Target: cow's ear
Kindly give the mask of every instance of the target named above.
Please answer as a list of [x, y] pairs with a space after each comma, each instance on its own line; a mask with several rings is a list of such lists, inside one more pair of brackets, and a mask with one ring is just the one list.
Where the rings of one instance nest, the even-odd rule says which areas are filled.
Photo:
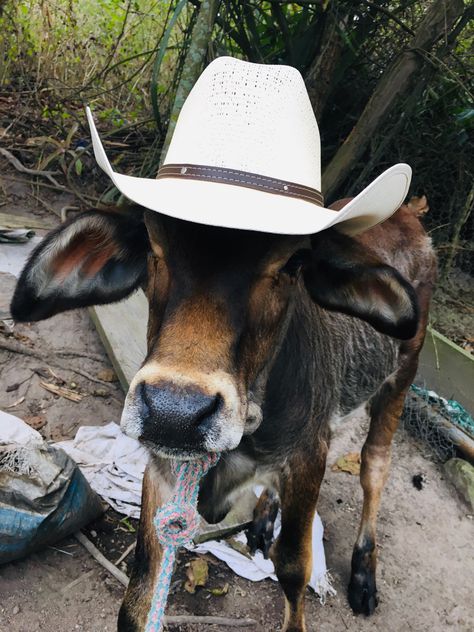
[[411, 284], [397, 271], [354, 239], [332, 230], [328, 230], [313, 236], [311, 257], [304, 269], [304, 280], [307, 290], [314, 302], [329, 310], [341, 312], [361, 319], [369, 323], [377, 330], [385, 334], [401, 339], [409, 339], [416, 334], [418, 323], [418, 304], [416, 294]]
[[142, 218], [135, 218], [124, 215], [100, 212], [86, 212], [51, 232], [33, 252], [25, 266], [18, 281], [11, 304], [11, 314], [16, 321], [34, 321], [44, 319], [65, 310], [121, 300], [132, 292], [146, 279], [149, 242]]

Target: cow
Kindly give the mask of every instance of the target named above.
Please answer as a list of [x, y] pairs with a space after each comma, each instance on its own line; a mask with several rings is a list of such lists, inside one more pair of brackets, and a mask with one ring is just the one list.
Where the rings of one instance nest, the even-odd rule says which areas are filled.
[[[201, 481], [198, 510], [209, 523], [221, 522], [231, 507], [237, 489], [257, 481], [272, 485], [280, 496], [282, 529], [270, 552], [286, 601], [284, 632], [304, 632], [304, 593], [311, 574], [311, 527], [325, 468], [332, 424], [365, 405], [371, 422], [361, 455], [362, 517], [353, 552], [348, 598], [354, 613], [372, 614], [377, 604], [376, 571], [376, 522], [382, 491], [389, 472], [391, 444], [410, 384], [414, 378], [426, 330], [430, 298], [436, 274], [435, 254], [412, 205], [402, 205], [391, 218], [354, 238], [331, 228], [311, 236], [287, 236], [204, 226], [135, 207], [124, 213], [86, 211], [51, 232], [34, 251], [19, 278], [10, 309], [15, 321], [37, 321], [69, 309], [119, 301], [143, 286], [149, 302], [146, 358], [129, 387], [121, 423], [124, 431], [147, 446], [150, 455], [144, 478], [140, 524], [131, 579], [118, 618], [119, 632], [143, 631], [162, 554], [152, 521], [158, 507], [168, 500], [174, 487], [170, 459], [194, 459], [214, 451], [222, 454], [218, 463]], [[349, 201], [344, 199], [330, 207], [338, 211]]]

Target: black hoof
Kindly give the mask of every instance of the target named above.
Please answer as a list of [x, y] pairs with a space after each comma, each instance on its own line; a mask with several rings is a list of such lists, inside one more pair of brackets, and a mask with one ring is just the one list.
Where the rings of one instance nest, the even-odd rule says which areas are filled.
[[377, 592], [374, 574], [367, 572], [363, 573], [359, 573], [351, 578], [348, 589], [348, 598], [350, 606], [355, 614], [362, 614], [369, 616], [373, 614], [378, 604]]
[[267, 489], [261, 494], [253, 513], [253, 520], [246, 532], [248, 547], [252, 555], [259, 549], [263, 552], [264, 558], [268, 559], [271, 546], [273, 542], [274, 532], [274, 524], [279, 508], [279, 499], [275, 492]]
[[378, 604], [375, 574], [376, 565], [375, 552], [375, 543], [367, 538], [361, 546], [355, 546], [353, 553], [351, 567], [351, 577], [348, 589], [348, 597], [349, 603], [354, 613], [369, 616], [373, 614]]

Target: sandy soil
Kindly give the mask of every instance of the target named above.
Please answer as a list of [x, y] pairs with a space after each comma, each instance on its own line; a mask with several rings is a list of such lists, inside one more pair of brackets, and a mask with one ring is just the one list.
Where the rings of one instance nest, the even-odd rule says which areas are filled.
[[[347, 604], [345, 590], [348, 581], [351, 550], [355, 539], [361, 504], [361, 493], [357, 478], [347, 474], [328, 471], [323, 485], [319, 509], [326, 531], [326, 556], [338, 595], [321, 606], [316, 596], [308, 592], [306, 601], [308, 630], [322, 632], [383, 630], [387, 632], [456, 630], [468, 632], [474, 629], [474, 605], [473, 518], [443, 477], [440, 468], [431, 458], [427, 449], [401, 430], [395, 440], [392, 474], [384, 495], [379, 523], [379, 557], [378, 580], [380, 604], [373, 618], [354, 617]], [[67, 631], [102, 632], [115, 630], [117, 613], [124, 589], [102, 569], [72, 537], [25, 559], [0, 567], [0, 632], [63, 632]], [[45, 392], [34, 369], [47, 367], [35, 358], [0, 351], [0, 407], [10, 406], [23, 397], [24, 401], [8, 410], [19, 416], [44, 415], [47, 422], [41, 431], [45, 438], [57, 440], [73, 436], [79, 425], [100, 424], [119, 419], [123, 396], [117, 383], [106, 385], [106, 397], [92, 394], [97, 385], [72, 372], [51, 368], [85, 397], [78, 404]], [[217, 597], [202, 589], [192, 596], [182, 590], [188, 553], [181, 553], [172, 588], [168, 612], [178, 614], [216, 614], [235, 617], [250, 616], [257, 621], [256, 632], [273, 632], [280, 628], [283, 600], [279, 586], [270, 581], [254, 584], [233, 576], [222, 563], [210, 559], [209, 588], [230, 584], [228, 595]], [[85, 310], [58, 316], [46, 322], [16, 328], [26, 345], [43, 350], [66, 349], [99, 354], [104, 361], [83, 358], [68, 358], [71, 367], [79, 367], [95, 376], [110, 364]], [[117, 517], [112, 514], [88, 528], [89, 534], [114, 562], [134, 537]], [[342, 454], [360, 449], [364, 435], [364, 419], [347, 423], [332, 443], [329, 464]], [[411, 477], [422, 471], [429, 481], [420, 492], [413, 487]], [[3, 211], [25, 210], [24, 201], [10, 196], [11, 207]], [[7, 387], [27, 379], [16, 391], [6, 392]], [[198, 632], [198, 626], [180, 626], [183, 632]], [[14, 283], [4, 277], [1, 284]]]

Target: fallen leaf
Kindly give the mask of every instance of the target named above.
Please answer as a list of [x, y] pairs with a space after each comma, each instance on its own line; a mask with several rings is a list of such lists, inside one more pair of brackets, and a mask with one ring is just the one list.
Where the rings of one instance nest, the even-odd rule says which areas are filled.
[[46, 368], [41, 367], [37, 367], [32, 370], [39, 376], [45, 379], [49, 379], [51, 376], [48, 369]]
[[125, 526], [127, 531], [131, 533], [135, 533], [136, 531], [135, 527], [132, 525], [128, 518], [129, 517], [125, 517], [119, 521], [119, 522]]
[[336, 462], [332, 465], [332, 471], [336, 471], [345, 472], [354, 475], [360, 475], [360, 453], [353, 452], [342, 456], [338, 458]]
[[229, 583], [225, 583], [224, 586], [220, 587], [212, 588], [208, 590], [213, 596], [223, 596], [227, 594], [229, 589]]
[[226, 539], [227, 544], [233, 549], [243, 555], [249, 559], [252, 559], [252, 556], [250, 554], [248, 545], [240, 542], [234, 537], [230, 537]]
[[23, 418], [26, 423], [32, 428], [35, 430], [38, 430], [42, 428], [47, 424], [47, 420], [45, 416], [43, 415], [34, 415], [30, 416], [27, 416]]
[[34, 344], [33, 340], [29, 337], [16, 331], [12, 334], [14, 339], [24, 344], [29, 347], [33, 347], [35, 345]]
[[58, 386], [54, 384], [41, 381], [40, 383], [43, 388], [48, 391], [56, 395], [60, 396], [69, 400], [77, 403], [81, 401], [84, 396], [69, 389], [64, 387]]
[[208, 578], [208, 563], [204, 560], [200, 558], [197, 558], [191, 561], [186, 571], [187, 580], [184, 585], [185, 590], [190, 594], [194, 594], [196, 591], [196, 587], [202, 587], [206, 585]]
[[31, 374], [26, 378], [21, 381], [22, 382], [17, 382], [7, 386], [5, 390], [7, 393], [17, 391], [21, 385], [30, 380], [33, 374]]
[[100, 370], [97, 374], [97, 378], [105, 382], [116, 382], [118, 379], [116, 374], [114, 370], [109, 368], [108, 368]]

